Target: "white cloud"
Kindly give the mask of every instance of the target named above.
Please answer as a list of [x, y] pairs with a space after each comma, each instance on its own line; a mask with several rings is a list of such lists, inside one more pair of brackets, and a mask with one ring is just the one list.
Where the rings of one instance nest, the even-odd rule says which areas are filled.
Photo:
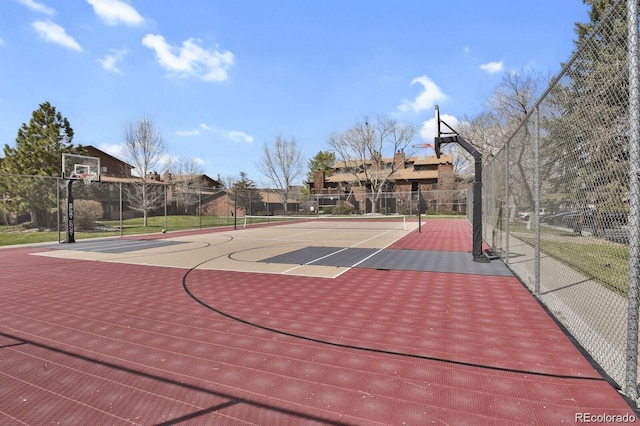
[[180, 160], [179, 156], [166, 153], [159, 158], [158, 163], [156, 167], [158, 167], [162, 169], [165, 169], [169, 167], [169, 165], [176, 163]]
[[469, 47], [467, 46], [466, 45], [463, 49], [463, 53], [465, 56], [470, 54], [470, 50], [471, 51]]
[[191, 130], [183, 130], [175, 132], [177, 135], [186, 137], [191, 136], [195, 136], [201, 134], [201, 130], [215, 133], [222, 136], [227, 139], [237, 142], [244, 142], [250, 144], [252, 144], [254, 140], [254, 137], [242, 131], [234, 130], [227, 130], [209, 127], [206, 123], [201, 123], [198, 128]]
[[418, 83], [418, 84], [422, 85], [423, 89], [421, 93], [416, 97], [414, 101], [404, 100], [398, 108], [402, 111], [409, 111], [418, 112], [433, 108], [437, 103], [446, 99], [446, 95], [441, 90], [431, 79], [424, 75], [425, 76], [418, 77], [411, 81], [411, 85]]
[[487, 73], [492, 74], [500, 72], [504, 69], [504, 66], [502, 61], [498, 61], [500, 62], [491, 62], [484, 64], [480, 65], [480, 69], [487, 72]]
[[45, 40], [76, 51], [82, 51], [81, 47], [71, 36], [67, 34], [64, 28], [50, 21], [36, 21], [31, 24], [32, 26], [39, 35]]
[[224, 81], [228, 79], [227, 68], [232, 65], [234, 61], [234, 57], [232, 53], [228, 51], [220, 52], [217, 50], [207, 50], [198, 44], [202, 41], [191, 38], [183, 42], [182, 47], [177, 47], [167, 44], [163, 36], [159, 35], [147, 34], [143, 40], [143, 45], [155, 51], [160, 65], [171, 73], [184, 78], [192, 77], [210, 82]]
[[199, 165], [203, 165], [206, 164], [205, 160], [199, 157], [195, 157], [191, 159], [195, 164]]
[[36, 12], [45, 14], [51, 16], [55, 14], [55, 10], [45, 5], [34, 0], [18, 0], [20, 4], [21, 4]]
[[231, 130], [233, 131], [230, 131], [226, 132], [226, 137], [232, 140], [241, 142], [245, 142], [249, 144], [252, 144], [254, 140], [253, 136], [251, 136], [245, 133], [246, 132]]
[[0, 38], [0, 46], [4, 45], [5, 43], [4, 39]]
[[93, 7], [94, 11], [99, 18], [103, 20], [106, 24], [114, 26], [122, 23], [129, 26], [134, 26], [142, 24], [144, 22], [144, 18], [129, 4], [120, 0], [86, 0]]
[[[433, 143], [434, 139], [436, 135], [436, 121], [435, 116], [430, 119], [423, 122], [419, 133], [422, 139], [426, 141], [426, 143]], [[460, 122], [456, 117], [449, 115], [445, 114], [441, 114], [440, 119], [453, 128], [457, 130], [457, 128]], [[441, 125], [441, 131], [450, 131], [446, 128]]]
[[118, 64], [122, 61], [124, 57], [130, 51], [126, 49], [118, 50], [112, 49], [110, 54], [105, 55], [103, 58], [96, 59], [102, 66], [105, 70], [117, 73], [121, 73], [120, 69], [118, 68]]
[[175, 133], [179, 136], [186, 136], [184, 137], [199, 135], [200, 133], [201, 132], [197, 129], [193, 129], [195, 130], [180, 130]]

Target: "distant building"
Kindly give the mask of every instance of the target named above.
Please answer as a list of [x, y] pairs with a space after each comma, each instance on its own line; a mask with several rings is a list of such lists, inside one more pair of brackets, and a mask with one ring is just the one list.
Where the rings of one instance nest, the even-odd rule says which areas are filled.
[[[220, 182], [204, 174], [174, 176], [166, 170], [162, 175], [155, 171], [148, 174], [145, 179], [146, 183], [166, 188], [167, 200], [167, 207], [170, 214], [194, 214], [199, 210], [211, 209], [221, 211], [227, 211], [224, 207], [216, 208], [209, 205], [225, 204], [217, 199], [222, 198]], [[120, 185], [133, 185], [140, 182], [140, 177], [133, 175], [134, 167], [127, 163], [93, 146], [84, 147], [86, 155], [100, 158], [101, 178], [102, 184], [95, 187], [94, 196], [102, 204], [105, 218], [115, 219], [119, 217], [120, 211]], [[124, 203], [122, 207], [124, 217], [129, 218], [137, 214]]]
[[113, 177], [122, 178], [131, 178], [132, 174], [133, 166], [99, 149], [92, 146], [85, 146], [84, 150], [87, 156], [100, 158], [101, 178], [102, 179]]
[[416, 156], [406, 157], [404, 151], [397, 151], [393, 158], [385, 158], [373, 159], [361, 164], [347, 164], [343, 161], [338, 161], [332, 168], [332, 173], [328, 176], [322, 171], [315, 171], [313, 182], [309, 183], [310, 194], [318, 201], [318, 207], [321, 211], [326, 207], [341, 205], [352, 208], [357, 212], [371, 212], [371, 185], [365, 182], [365, 176], [364, 171], [360, 171], [356, 177], [352, 169], [361, 170], [371, 166], [374, 161], [380, 161], [381, 168], [390, 168], [393, 164], [396, 169], [386, 184], [385, 193], [389, 196], [383, 201], [389, 205], [381, 204], [375, 211], [383, 212], [400, 213], [413, 201], [411, 193], [417, 194], [418, 188], [422, 191], [452, 191], [449, 199], [437, 201], [446, 209], [457, 210], [457, 204], [454, 199], [453, 190], [466, 189], [469, 184], [456, 178], [454, 171], [452, 154], [443, 154], [439, 159], [435, 156]]

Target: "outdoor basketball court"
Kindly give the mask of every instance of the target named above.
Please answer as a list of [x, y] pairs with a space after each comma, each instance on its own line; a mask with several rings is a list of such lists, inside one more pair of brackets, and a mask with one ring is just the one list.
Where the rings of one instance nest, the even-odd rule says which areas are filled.
[[0, 424], [307, 424], [543, 424], [572, 423], [583, 414], [635, 415], [628, 403], [591, 364], [500, 260], [477, 264], [471, 257], [471, 226], [464, 220], [428, 220], [418, 234], [416, 221], [304, 221], [230, 229], [184, 232], [1, 249], [0, 258], [3, 274], [0, 304], [0, 378]]

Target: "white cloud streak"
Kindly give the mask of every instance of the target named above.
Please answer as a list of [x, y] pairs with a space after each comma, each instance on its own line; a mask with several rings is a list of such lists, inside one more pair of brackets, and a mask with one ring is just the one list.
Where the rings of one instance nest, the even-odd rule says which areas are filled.
[[175, 133], [179, 136], [181, 136], [186, 137], [199, 135], [200, 133], [201, 132], [197, 129], [193, 129], [195, 130], [180, 130]]
[[167, 43], [162, 35], [147, 34], [143, 40], [143, 45], [155, 51], [159, 64], [171, 74], [184, 78], [194, 78], [209, 82], [217, 82], [224, 81], [228, 79], [227, 69], [234, 63], [234, 57], [232, 53], [228, 51], [221, 52], [217, 50], [209, 50], [200, 46], [201, 40], [190, 38], [182, 43], [182, 46], [178, 47], [172, 46]]
[[106, 55], [102, 58], [96, 60], [102, 65], [103, 69], [116, 73], [121, 74], [118, 64], [123, 60], [125, 55], [129, 53], [129, 50], [125, 49], [119, 50], [112, 49], [109, 54]]
[[243, 142], [251, 145], [254, 141], [254, 137], [242, 131], [234, 130], [227, 130], [209, 127], [206, 123], [201, 123], [198, 128], [190, 130], [181, 130], [176, 132], [177, 135], [185, 137], [194, 136], [200, 135], [202, 130], [209, 132], [215, 133], [227, 139], [237, 142]]
[[69, 35], [64, 28], [50, 21], [35, 21], [31, 25], [37, 33], [46, 41], [77, 51], [82, 51], [81, 46], [76, 42], [74, 38]]
[[128, 26], [136, 26], [141, 24], [144, 22], [144, 18], [129, 4], [120, 0], [86, 0], [93, 8], [96, 15], [108, 25], [115, 26], [120, 24], [124, 24]]
[[438, 102], [444, 101], [447, 97], [442, 91], [430, 78], [425, 75], [413, 79], [410, 85], [419, 84], [422, 86], [422, 90], [413, 101], [405, 100], [402, 103], [399, 107], [399, 110], [404, 112], [408, 111], [419, 112], [433, 108]]
[[18, 0], [19, 3], [30, 9], [35, 12], [42, 13], [47, 15], [52, 16], [56, 13], [54, 9], [47, 6], [34, 0]]
[[231, 130], [233, 131], [230, 131], [226, 132], [226, 137], [232, 140], [240, 142], [244, 142], [250, 144], [252, 144], [254, 140], [253, 136], [251, 136], [245, 133], [246, 132]]
[[485, 71], [490, 74], [494, 74], [500, 72], [504, 69], [504, 66], [502, 61], [498, 61], [500, 62], [490, 62], [485, 64], [481, 64], [480, 67], [481, 70]]

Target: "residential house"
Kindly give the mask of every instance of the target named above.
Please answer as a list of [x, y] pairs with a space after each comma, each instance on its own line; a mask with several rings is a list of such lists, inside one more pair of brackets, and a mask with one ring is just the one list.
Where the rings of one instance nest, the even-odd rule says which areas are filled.
[[375, 210], [379, 212], [406, 214], [417, 201], [418, 187], [424, 196], [425, 191], [438, 192], [438, 198], [428, 197], [424, 200], [422, 209], [453, 210], [461, 209], [457, 194], [468, 188], [468, 182], [455, 176], [452, 155], [444, 153], [439, 159], [435, 156], [406, 156], [404, 151], [397, 151], [393, 158], [374, 158], [364, 163], [338, 161], [333, 167], [330, 176], [322, 171], [314, 172], [314, 181], [309, 183], [310, 194], [317, 200], [317, 207], [321, 212], [326, 211], [335, 206], [345, 206], [361, 213], [374, 211], [372, 205], [371, 185], [366, 180], [364, 168], [371, 167], [374, 162], [379, 162], [378, 168], [389, 170], [393, 167], [395, 170], [386, 184], [384, 196]]

